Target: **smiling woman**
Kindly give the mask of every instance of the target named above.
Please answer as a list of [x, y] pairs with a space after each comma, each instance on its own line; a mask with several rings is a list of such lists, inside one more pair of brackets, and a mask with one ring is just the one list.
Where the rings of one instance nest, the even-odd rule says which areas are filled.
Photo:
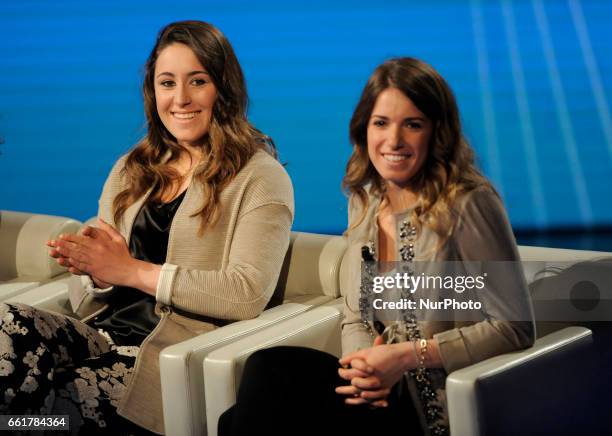
[[[518, 261], [518, 251], [505, 211], [493, 187], [476, 168], [471, 148], [462, 134], [458, 108], [448, 83], [429, 65], [415, 58], [393, 58], [376, 68], [366, 84], [349, 124], [353, 149], [343, 182], [350, 197], [343, 289], [345, 293], [341, 360], [321, 351], [304, 348], [281, 347], [265, 349], [252, 354], [245, 365], [236, 404], [219, 418], [220, 436], [285, 435], [288, 427], [294, 435], [330, 434], [400, 434], [442, 436], [450, 434], [444, 379], [450, 372], [493, 356], [532, 345], [534, 338], [533, 315], [523, 275], [489, 278], [478, 294], [481, 306], [455, 305], [445, 319], [436, 318], [434, 307], [417, 304], [418, 296], [404, 291], [391, 312], [379, 306], [372, 262], [381, 262], [381, 272], [392, 265], [391, 275], [402, 270], [413, 279], [417, 271], [432, 277], [441, 262], [452, 261], [456, 279], [472, 261]], [[444, 286], [426, 290], [437, 301], [444, 301]], [[468, 321], [462, 310], [474, 309]], [[460, 281], [453, 281], [456, 292]]]
[[164, 433], [158, 360], [161, 349], [232, 321], [255, 317], [263, 310], [272, 296], [288, 244], [293, 215], [293, 192], [289, 177], [277, 160], [273, 143], [247, 120], [247, 90], [242, 71], [227, 38], [211, 24], [195, 21], [173, 23], [161, 30], [145, 66], [143, 91], [148, 130], [142, 141], [116, 163], [105, 183], [99, 202], [98, 227], [86, 226], [79, 235], [64, 235], [49, 243], [51, 256], [73, 273], [70, 285], [71, 308], [84, 322], [22, 305], [0, 304], [1, 341], [0, 392], [6, 393], [0, 411], [17, 414], [70, 414], [71, 432], [80, 434], [157, 432]]

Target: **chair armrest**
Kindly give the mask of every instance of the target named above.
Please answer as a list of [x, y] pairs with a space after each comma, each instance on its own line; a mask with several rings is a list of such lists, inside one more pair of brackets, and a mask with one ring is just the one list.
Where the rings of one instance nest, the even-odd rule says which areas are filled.
[[312, 306], [293, 303], [288, 303], [264, 311], [260, 316], [254, 319], [236, 322], [166, 348], [160, 354], [160, 367], [165, 431], [168, 436], [177, 435], [206, 435], [206, 425], [204, 387], [205, 382], [202, 371], [202, 365], [205, 357], [212, 351], [229, 343], [234, 342], [274, 324], [295, 316], [308, 310]]
[[8, 282], [0, 283], [0, 301], [8, 300], [15, 296], [36, 288], [42, 284], [38, 281], [18, 281], [12, 282]]
[[531, 434], [566, 434], [552, 430], [554, 426], [559, 424], [559, 415], [569, 413], [576, 402], [588, 393], [588, 385], [580, 374], [589, 366], [586, 362], [587, 351], [592, 345], [592, 332], [584, 327], [569, 327], [538, 339], [529, 349], [497, 356], [451, 373], [446, 382], [450, 426], [453, 436], [472, 436], [495, 435]]
[[221, 414], [235, 403], [237, 390], [239, 385], [245, 361], [252, 353], [260, 349], [283, 345], [308, 347], [328, 352], [337, 356], [341, 354], [341, 314], [336, 308], [329, 306], [321, 306], [313, 309], [295, 317], [274, 325], [256, 334], [232, 343], [209, 354], [204, 360], [203, 371], [205, 379], [206, 415], [208, 422], [208, 436], [216, 436], [218, 421]]
[[68, 284], [71, 277], [66, 277], [45, 284], [6, 299], [7, 302], [13, 302], [20, 303], [39, 308], [67, 315], [74, 316], [71, 310], [68, 294]]

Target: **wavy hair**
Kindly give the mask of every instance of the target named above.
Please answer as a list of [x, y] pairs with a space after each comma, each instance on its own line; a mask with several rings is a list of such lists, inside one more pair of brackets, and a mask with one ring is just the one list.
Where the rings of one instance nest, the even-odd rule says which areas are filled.
[[241, 67], [227, 38], [213, 25], [198, 21], [182, 21], [169, 24], [160, 31], [155, 44], [144, 66], [143, 96], [147, 128], [147, 134], [127, 155], [122, 175], [126, 178], [127, 187], [115, 197], [113, 204], [114, 221], [118, 223], [128, 207], [141, 197], [152, 187], [158, 188], [152, 195], [152, 200], [159, 200], [174, 185], [173, 195], [177, 194], [182, 176], [170, 166], [186, 150], [164, 126], [157, 111], [154, 84], [154, 74], [156, 62], [161, 51], [173, 44], [183, 44], [190, 48], [209, 75], [217, 90], [217, 97], [213, 107], [209, 130], [204, 140], [202, 161], [208, 162], [204, 169], [194, 174], [193, 178], [202, 184], [204, 201], [202, 206], [193, 216], [201, 216], [200, 234], [207, 227], [214, 224], [219, 216], [219, 197], [221, 192], [243, 167], [258, 149], [263, 149], [276, 158], [276, 150], [271, 139], [254, 127], [247, 119], [248, 99], [245, 80]]
[[448, 84], [429, 64], [414, 58], [392, 58], [376, 68], [367, 83], [351, 118], [349, 131], [353, 152], [348, 162], [342, 184], [345, 192], [359, 199], [363, 207], [361, 216], [349, 225], [349, 231], [359, 225], [365, 217], [368, 206], [368, 186], [372, 194], [385, 196], [385, 184], [368, 157], [367, 140], [367, 129], [373, 108], [378, 97], [385, 89], [396, 88], [403, 92], [432, 123], [434, 127], [426, 159], [422, 167], [410, 182], [422, 199], [422, 205], [414, 211], [411, 220], [419, 230], [424, 224], [439, 235], [441, 245], [450, 235], [457, 220], [457, 214], [453, 206], [458, 196], [480, 186], [487, 186], [494, 192], [493, 187], [474, 165], [474, 152], [463, 135], [456, 100]]

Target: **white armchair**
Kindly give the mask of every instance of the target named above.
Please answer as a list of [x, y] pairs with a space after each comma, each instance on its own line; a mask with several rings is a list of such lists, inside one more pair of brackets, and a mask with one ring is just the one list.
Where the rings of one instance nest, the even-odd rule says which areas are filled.
[[[577, 418], [571, 414], [578, 399], [588, 397], [590, 385], [585, 382], [584, 374], [575, 374], [579, 368], [594, 368], [589, 363], [592, 346], [592, 334], [588, 328], [574, 326], [556, 331], [538, 339], [532, 348], [495, 357], [451, 373], [446, 381], [450, 424], [453, 436], [466, 436], [516, 434], [552, 434], [545, 432], [531, 432], [530, 428], [562, 428], [569, 420]], [[340, 326], [341, 316], [337, 305], [328, 305], [311, 310], [212, 352], [204, 360], [203, 371], [205, 378], [206, 408], [209, 436], [216, 436], [218, 419], [222, 413], [234, 404], [245, 360], [256, 350], [281, 345], [306, 346], [340, 356]], [[612, 255], [608, 253], [549, 249], [533, 247], [520, 247], [521, 258], [531, 261], [538, 260], [564, 262], [587, 260]]]
[[60, 266], [48, 256], [48, 249], [45, 244], [47, 240], [56, 238], [62, 233], [69, 233], [77, 231], [82, 224], [78, 221], [64, 217], [17, 212], [7, 211], [0, 211], [0, 301], [9, 299], [49, 282], [58, 280], [67, 275], [66, 269]]
[[292, 232], [290, 246], [279, 279], [276, 295], [282, 296], [283, 304], [265, 311], [255, 319], [237, 322], [164, 349], [160, 356], [160, 367], [162, 378], [162, 389], [165, 429], [167, 435], [205, 435], [207, 426], [205, 408], [214, 406], [220, 402], [216, 396], [205, 397], [205, 381], [202, 371], [202, 365], [205, 357], [214, 350], [234, 342], [306, 311], [313, 307], [335, 301], [340, 295], [340, 266], [347, 245], [342, 237]]

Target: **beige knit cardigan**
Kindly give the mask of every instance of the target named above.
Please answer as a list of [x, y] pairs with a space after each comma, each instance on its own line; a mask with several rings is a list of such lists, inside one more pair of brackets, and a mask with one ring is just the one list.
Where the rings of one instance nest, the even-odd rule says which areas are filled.
[[[220, 217], [216, 224], [199, 237], [200, 217], [192, 216], [203, 204], [202, 186], [195, 180], [188, 187], [184, 198], [175, 215], [170, 229], [166, 261], [163, 265], [156, 290], [157, 310], [161, 317], [159, 324], [141, 345], [132, 378], [118, 408], [120, 415], [156, 433], [164, 433], [159, 365], [159, 353], [163, 348], [216, 328], [213, 322], [203, 321], [204, 317], [225, 320], [240, 320], [256, 317], [263, 310], [273, 293], [288, 245], [294, 209], [292, 184], [284, 168], [265, 151], [258, 151], [220, 194]], [[112, 208], [113, 199], [127, 186], [121, 171], [125, 161], [125, 156], [115, 164], [104, 186], [99, 203], [99, 217], [115, 226], [128, 241], [135, 217], [149, 195], [150, 191], [127, 209], [120, 222], [114, 223]], [[112, 290], [95, 289], [89, 277], [73, 276], [70, 288], [70, 299], [74, 312], [86, 320], [105, 309], [104, 299]]]

